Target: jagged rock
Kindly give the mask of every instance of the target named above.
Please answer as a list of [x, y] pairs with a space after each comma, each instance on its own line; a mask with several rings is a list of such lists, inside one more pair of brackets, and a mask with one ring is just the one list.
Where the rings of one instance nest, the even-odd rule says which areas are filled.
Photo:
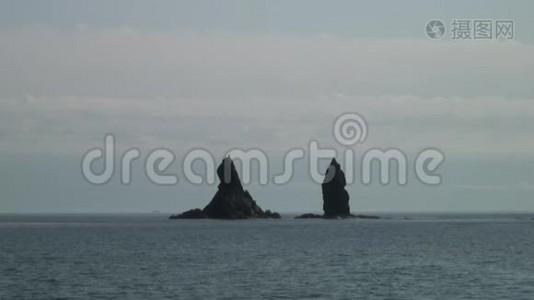
[[323, 218], [323, 215], [316, 214], [310, 213], [305, 213], [305, 214], [295, 217], [297, 219], [308, 219]]
[[311, 213], [307, 213], [294, 218], [300, 219], [321, 218], [327, 219], [350, 218], [378, 219], [379, 217], [375, 216], [359, 215], [352, 215], [350, 212], [349, 200], [350, 198], [348, 193], [345, 189], [346, 183], [345, 175], [337, 161], [333, 158], [326, 172], [324, 180], [322, 184], [323, 208], [324, 214], [320, 215]]
[[358, 214], [360, 215], [350, 215], [355, 218], [368, 219], [380, 219], [380, 217], [378, 216], [368, 215], [364, 215]]
[[281, 218], [281, 215], [277, 212], [273, 212], [270, 210], [266, 210], [263, 215], [262, 218], [266, 218], [279, 219]]
[[169, 218], [173, 219], [198, 218], [233, 219], [262, 218], [280, 218], [279, 214], [270, 210], [264, 211], [256, 203], [248, 191], [243, 189], [240, 179], [234, 164], [230, 157], [226, 157], [222, 162], [217, 169], [217, 174], [220, 181], [217, 192], [211, 201], [203, 210], [197, 209], [191, 210], [178, 215], [174, 215]]
[[174, 215], [170, 216], [170, 219], [200, 219], [207, 218], [207, 216], [201, 211], [203, 210], [196, 208], [198, 209], [192, 209], [183, 213], [178, 215]]
[[348, 192], [345, 190], [346, 182], [345, 175], [337, 161], [333, 158], [330, 165], [327, 170], [322, 186], [323, 206], [324, 216], [328, 218], [342, 217], [346, 217], [350, 216], [349, 198], [350, 199]]

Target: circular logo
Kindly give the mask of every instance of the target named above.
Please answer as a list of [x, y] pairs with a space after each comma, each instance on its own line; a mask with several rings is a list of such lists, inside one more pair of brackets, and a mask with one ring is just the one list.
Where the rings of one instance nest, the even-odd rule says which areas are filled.
[[426, 28], [426, 35], [431, 39], [440, 39], [444, 36], [445, 32], [445, 27], [444, 23], [440, 20], [432, 20], [427, 23]]
[[337, 117], [334, 126], [333, 131], [335, 140], [343, 145], [348, 146], [354, 145], [358, 143], [362, 143], [366, 139], [367, 133], [367, 122], [363, 117], [356, 113], [346, 113]]

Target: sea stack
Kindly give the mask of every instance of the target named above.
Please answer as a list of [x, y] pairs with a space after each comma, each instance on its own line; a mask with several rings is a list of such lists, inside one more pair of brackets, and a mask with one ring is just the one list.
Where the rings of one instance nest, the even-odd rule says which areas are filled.
[[325, 219], [346, 218], [380, 219], [376, 216], [360, 215], [351, 215], [349, 203], [350, 198], [348, 193], [345, 189], [346, 183], [345, 175], [337, 161], [333, 158], [325, 174], [325, 177], [321, 186], [322, 187], [323, 209], [324, 213], [323, 215], [311, 213], [307, 213], [296, 217], [298, 219], [304, 219], [321, 218]]
[[350, 216], [349, 195], [345, 189], [346, 183], [345, 175], [337, 161], [333, 158], [328, 168], [322, 185], [323, 209], [325, 218], [335, 218], [340, 217], [345, 218]]
[[202, 218], [225, 219], [238, 219], [261, 218], [280, 218], [279, 214], [268, 210], [264, 211], [260, 208], [247, 190], [244, 190], [238, 174], [234, 164], [230, 157], [225, 157], [217, 169], [217, 174], [220, 181], [217, 192], [209, 204], [203, 210], [195, 209], [187, 211], [181, 214], [170, 216], [170, 219], [198, 219]]

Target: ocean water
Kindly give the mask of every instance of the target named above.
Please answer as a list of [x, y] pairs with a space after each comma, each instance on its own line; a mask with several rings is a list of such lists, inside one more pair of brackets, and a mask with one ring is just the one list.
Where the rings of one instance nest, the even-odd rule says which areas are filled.
[[288, 217], [280, 220], [253, 220], [231, 221], [207, 220], [167, 220], [165, 215], [114, 215], [100, 216], [78, 215], [2, 215], [0, 219], [0, 299], [7, 299], [247, 299], [525, 299], [534, 299], [534, 215], [448, 216], [412, 216], [408, 219], [393, 215], [380, 220], [295, 220]]

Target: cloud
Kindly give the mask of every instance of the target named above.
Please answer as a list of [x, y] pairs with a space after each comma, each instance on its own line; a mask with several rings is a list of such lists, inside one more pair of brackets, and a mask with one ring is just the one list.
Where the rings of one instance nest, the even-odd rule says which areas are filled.
[[357, 146], [358, 151], [374, 147], [396, 147], [409, 152], [417, 152], [427, 147], [436, 147], [449, 154], [531, 155], [534, 126], [531, 121], [534, 117], [534, 102], [528, 99], [480, 98], [427, 98], [412, 96], [367, 96], [345, 95], [343, 99], [333, 96], [323, 95], [311, 98], [288, 97], [282, 98], [240, 98], [224, 101], [214, 98], [107, 98], [85, 97], [40, 97], [32, 96], [4, 98], [0, 102], [1, 131], [0, 152], [21, 152], [82, 153], [88, 149], [100, 145], [105, 133], [114, 133], [120, 147], [139, 147], [143, 149], [162, 147], [172, 148], [183, 154], [191, 148], [202, 147], [221, 153], [235, 147], [244, 148], [256, 147], [270, 152], [281, 153], [294, 147], [306, 147], [311, 139], [318, 140], [323, 147], [342, 147], [332, 138], [332, 128], [335, 118], [342, 113], [354, 111], [364, 116], [369, 124], [369, 134], [365, 144]]
[[462, 97], [496, 96], [518, 98], [532, 98], [534, 94], [530, 83], [534, 81], [534, 46], [515, 42], [461, 42], [406, 39], [373, 40], [327, 35], [261, 35], [187, 31], [167, 32], [147, 32], [128, 27], [110, 29], [61, 30], [49, 29], [1, 29], [0, 36], [3, 44], [0, 50], [0, 59], [4, 64], [0, 74], [0, 92], [9, 96], [26, 94], [49, 96], [144, 97], [209, 96], [223, 98], [263, 96], [312, 96], [320, 94], [399, 95]]
[[534, 80], [534, 51], [531, 45], [495, 42], [487, 43], [440, 42], [427, 40], [366, 40], [330, 35], [259, 35], [185, 31], [160, 33], [139, 31], [129, 27], [103, 30], [82, 26], [84, 30], [30, 29], [0, 29], [0, 59], [4, 64], [0, 71], [0, 152], [81, 152], [98, 143], [110, 131], [124, 147], [168, 147], [184, 151], [193, 147], [214, 148], [221, 152], [233, 147], [259, 147], [268, 151], [282, 152], [292, 147], [305, 146], [311, 138], [318, 139], [324, 146], [338, 146], [331, 136], [332, 123], [339, 114], [355, 111], [367, 118], [371, 129], [366, 146], [393, 147], [414, 151], [430, 146], [437, 147], [449, 153], [480, 154], [513, 154], [530, 155], [533, 137], [534, 97], [531, 85]]

